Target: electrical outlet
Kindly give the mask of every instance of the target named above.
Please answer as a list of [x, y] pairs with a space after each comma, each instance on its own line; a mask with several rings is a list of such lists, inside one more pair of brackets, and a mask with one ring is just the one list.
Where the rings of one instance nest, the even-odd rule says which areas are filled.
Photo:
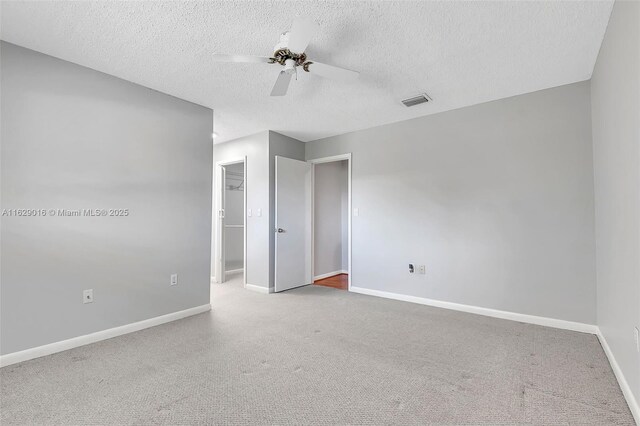
[[256, 211], [256, 215], [257, 217], [261, 217], [262, 215], [262, 210], [263, 209], [259, 208]]
[[248, 217], [252, 217], [252, 209], [247, 209], [247, 215]]
[[635, 340], [637, 352], [640, 352], [640, 332], [637, 326], [634, 329]]
[[425, 265], [418, 265], [418, 273], [421, 274], [426, 274], [426, 269]]
[[173, 286], [178, 284], [178, 274], [172, 274], [170, 278], [170, 285]]
[[89, 303], [93, 303], [94, 299], [93, 295], [93, 291], [92, 289], [88, 289], [83, 291], [83, 303], [85, 304]]
[[413, 274], [415, 271], [414, 266], [413, 264], [409, 264], [409, 273]]

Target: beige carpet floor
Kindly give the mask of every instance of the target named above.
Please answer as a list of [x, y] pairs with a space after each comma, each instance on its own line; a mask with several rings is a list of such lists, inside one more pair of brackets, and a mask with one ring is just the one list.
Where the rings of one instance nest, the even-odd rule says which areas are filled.
[[493, 425], [499, 424], [630, 425], [634, 422], [603, 351], [595, 336], [354, 294], [325, 287], [310, 286], [275, 295], [264, 295], [248, 291], [233, 283], [213, 286], [211, 312], [54, 355], [0, 369], [0, 418], [2, 426], [18, 424], [119, 425], [131, 424], [150, 425], [224, 424], [239, 425], [335, 424], [398, 425], [438, 424]]

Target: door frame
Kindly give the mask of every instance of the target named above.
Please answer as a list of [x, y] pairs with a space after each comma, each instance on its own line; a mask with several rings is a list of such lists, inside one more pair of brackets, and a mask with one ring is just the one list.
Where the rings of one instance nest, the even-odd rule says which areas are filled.
[[348, 291], [351, 291], [352, 285], [352, 219], [353, 215], [352, 200], [352, 152], [349, 153], [307, 160], [312, 166], [312, 192], [311, 196], [312, 206], [312, 221], [311, 225], [312, 229], [312, 256], [311, 260], [312, 278], [315, 277], [315, 166], [318, 164], [342, 161], [347, 160], [348, 206], [348, 269]]
[[223, 167], [235, 164], [244, 163], [243, 172], [244, 186], [243, 199], [243, 287], [247, 285], [247, 193], [248, 189], [247, 180], [247, 171], [248, 167], [247, 160], [247, 156], [216, 162], [215, 168], [214, 185], [214, 193], [215, 205], [214, 216], [216, 220], [215, 227], [216, 232], [215, 239], [215, 263], [214, 267], [215, 275], [215, 282], [220, 283], [225, 282], [224, 273], [224, 250], [223, 243], [224, 241], [223, 232], [225, 232], [221, 215], [223, 191], [222, 185], [224, 180], [222, 174]]

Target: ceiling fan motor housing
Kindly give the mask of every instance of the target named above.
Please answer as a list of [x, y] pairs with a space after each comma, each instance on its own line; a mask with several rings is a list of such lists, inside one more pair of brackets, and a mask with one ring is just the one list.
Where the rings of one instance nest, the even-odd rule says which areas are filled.
[[279, 43], [274, 48], [274, 53], [270, 63], [278, 63], [284, 67], [284, 72], [288, 74], [294, 74], [296, 66], [301, 66], [306, 72], [310, 72], [308, 66], [312, 63], [307, 61], [307, 55], [303, 52], [299, 53], [293, 52], [288, 48], [290, 37], [290, 32], [288, 31], [281, 34]]
[[305, 53], [299, 54], [294, 53], [287, 49], [279, 49], [274, 52], [271, 59], [271, 63], [277, 63], [285, 67], [285, 70], [289, 70], [296, 66], [303, 66], [307, 61], [307, 57]]

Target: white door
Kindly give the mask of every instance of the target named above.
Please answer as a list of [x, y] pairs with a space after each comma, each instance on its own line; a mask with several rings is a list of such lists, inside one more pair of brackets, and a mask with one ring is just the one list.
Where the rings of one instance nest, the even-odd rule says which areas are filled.
[[276, 156], [275, 161], [276, 172], [275, 181], [275, 291], [278, 292], [312, 283], [311, 263], [312, 251], [311, 225], [312, 215], [312, 165], [307, 162]]

